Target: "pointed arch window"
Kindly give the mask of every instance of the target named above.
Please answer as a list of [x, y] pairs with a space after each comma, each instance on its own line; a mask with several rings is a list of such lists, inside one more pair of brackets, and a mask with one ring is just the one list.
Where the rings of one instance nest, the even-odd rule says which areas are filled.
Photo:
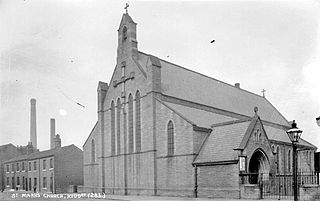
[[122, 33], [123, 41], [126, 41], [127, 37], [127, 28], [125, 25], [122, 30]]
[[117, 139], [116, 137], [117, 145], [117, 154], [120, 154], [120, 121], [121, 117], [120, 119], [121, 111], [121, 103], [120, 98], [118, 98], [117, 103]]
[[111, 155], [114, 155], [115, 153], [115, 105], [113, 100], [111, 103]]
[[291, 150], [288, 150], [288, 172], [291, 172]]
[[140, 152], [141, 150], [141, 100], [140, 93], [138, 90], [136, 93], [135, 110], [135, 129], [136, 133], [135, 137], [136, 145], [136, 152]]
[[129, 114], [128, 117], [129, 129], [128, 127], [129, 134], [128, 139], [129, 137], [129, 153], [132, 153], [133, 151], [133, 99], [132, 94], [129, 94], [129, 112], [128, 110]]
[[167, 133], [168, 137], [167, 135], [168, 141], [167, 139], [168, 143], [168, 155], [170, 156], [174, 154], [174, 126], [172, 121], [171, 120], [168, 122], [167, 129]]
[[95, 152], [96, 152], [95, 149], [95, 143], [94, 139], [92, 139], [91, 144], [91, 163], [95, 163], [96, 162], [95, 155], [96, 155]]

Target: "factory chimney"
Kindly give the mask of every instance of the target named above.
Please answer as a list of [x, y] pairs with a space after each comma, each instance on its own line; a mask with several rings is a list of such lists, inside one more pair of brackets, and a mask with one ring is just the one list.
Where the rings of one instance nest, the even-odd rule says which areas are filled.
[[36, 119], [36, 99], [33, 98], [30, 100], [31, 104], [30, 121], [30, 139], [31, 143], [36, 150], [37, 148], [37, 136]]
[[54, 149], [55, 148], [55, 144], [54, 140], [55, 136], [55, 120], [56, 119], [52, 118], [50, 120], [50, 149]]

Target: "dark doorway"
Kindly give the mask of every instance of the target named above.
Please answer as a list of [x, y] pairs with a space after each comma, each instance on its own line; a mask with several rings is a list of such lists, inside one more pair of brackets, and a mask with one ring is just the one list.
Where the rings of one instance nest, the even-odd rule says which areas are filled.
[[258, 184], [259, 178], [259, 176], [264, 177], [263, 179], [265, 180], [269, 175], [270, 167], [268, 159], [266, 155], [261, 149], [257, 149], [252, 155], [250, 159], [249, 166], [249, 171], [250, 175], [249, 179], [249, 183], [254, 184]]

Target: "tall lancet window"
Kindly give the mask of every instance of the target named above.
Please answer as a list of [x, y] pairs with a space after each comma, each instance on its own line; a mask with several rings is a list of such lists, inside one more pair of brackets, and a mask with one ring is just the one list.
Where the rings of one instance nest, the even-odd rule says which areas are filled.
[[128, 100], [129, 98], [129, 114], [128, 119], [129, 127], [128, 131], [129, 129], [129, 153], [132, 153], [133, 151], [133, 99], [132, 94], [130, 94]]
[[120, 124], [121, 126], [120, 121], [121, 107], [121, 103], [120, 98], [118, 98], [117, 103], [117, 154], [120, 154]]
[[138, 90], [136, 93], [135, 111], [135, 115], [136, 131], [136, 139], [135, 137], [136, 145], [136, 152], [140, 152], [141, 150], [141, 105], [140, 101], [141, 101], [140, 93]]
[[124, 26], [122, 32], [122, 37], [123, 41], [126, 41], [127, 37], [127, 28], [128, 27]]
[[91, 144], [91, 163], [95, 163], [96, 162], [95, 155], [95, 143], [94, 139], [92, 139]]
[[173, 122], [170, 120], [168, 123], [167, 127], [168, 143], [168, 154], [169, 156], [174, 154], [174, 129]]
[[111, 155], [114, 155], [115, 153], [115, 105], [113, 100], [111, 103]]

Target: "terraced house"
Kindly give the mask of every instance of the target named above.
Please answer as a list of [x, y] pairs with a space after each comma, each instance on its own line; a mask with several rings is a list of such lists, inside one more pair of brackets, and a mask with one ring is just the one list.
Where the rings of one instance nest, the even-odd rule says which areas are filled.
[[4, 162], [4, 179], [6, 184], [5, 186], [6, 190], [11, 190], [9, 189], [36, 192], [49, 192], [54, 193], [67, 192], [71, 184], [72, 185], [83, 185], [83, 169], [82, 165], [83, 161], [83, 155], [81, 150], [74, 145], [72, 145], [61, 147], [61, 143], [53, 149], [48, 150], [26, 155], [21, 155]]
[[[170, 195], [224, 197], [240, 198], [243, 184], [243, 175], [254, 175], [248, 178], [250, 184], [257, 184], [259, 178], [255, 174], [262, 173], [265, 180], [274, 175], [286, 175], [292, 173], [292, 146], [286, 131], [291, 127], [291, 123], [264, 97], [242, 89], [239, 84], [231, 85], [140, 51], [138, 47], [136, 24], [127, 12], [122, 17], [118, 32], [117, 62], [113, 74], [109, 83], [99, 82], [97, 90], [98, 101], [97, 121], [83, 147], [84, 151], [84, 187], [91, 191], [100, 191], [117, 194], [148, 195]], [[299, 171], [314, 171], [313, 156], [316, 147], [302, 138], [298, 144], [299, 152]]]

